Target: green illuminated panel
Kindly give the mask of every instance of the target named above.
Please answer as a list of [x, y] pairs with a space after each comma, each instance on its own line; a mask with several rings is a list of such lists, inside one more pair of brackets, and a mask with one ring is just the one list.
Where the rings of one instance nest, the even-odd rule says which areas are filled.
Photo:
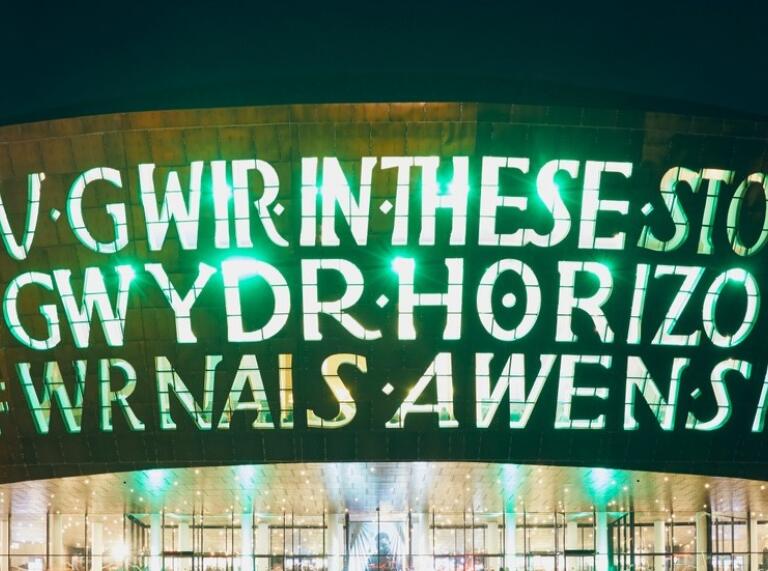
[[[452, 358], [450, 353], [439, 353], [413, 388], [409, 392], [395, 413], [384, 425], [388, 428], [401, 428], [405, 426], [406, 417], [410, 414], [436, 414], [438, 418], [438, 427], [443, 428], [457, 428], [459, 424], [454, 414], [453, 391], [452, 377], [453, 373]], [[436, 383], [437, 403], [418, 403], [417, 402], [434, 378]]]
[[639, 357], [629, 356], [627, 362], [627, 377], [624, 412], [624, 429], [629, 430], [637, 430], [640, 426], [634, 415], [636, 398], [638, 392], [650, 407], [660, 426], [665, 431], [670, 431], [674, 429], [677, 403], [681, 379], [681, 375], [690, 364], [690, 359], [682, 358], [675, 358], [673, 362], [668, 395], [665, 399], [646, 367], [645, 363]]
[[91, 233], [83, 217], [83, 199], [87, 186], [97, 181], [104, 181], [122, 189], [122, 177], [120, 171], [112, 168], [101, 167], [91, 169], [78, 176], [72, 184], [67, 201], [67, 213], [70, 226], [75, 235], [84, 246], [98, 253], [107, 254], [118, 252], [128, 245], [128, 235], [126, 205], [119, 203], [111, 203], [104, 206], [107, 215], [112, 219], [114, 229], [114, 240], [107, 242], [101, 242], [96, 240]]
[[197, 401], [170, 362], [165, 356], [159, 356], [155, 358], [156, 377], [160, 415], [160, 426], [162, 430], [175, 430], [177, 426], [172, 417], [170, 409], [170, 395], [173, 394], [200, 430], [210, 430], [213, 425], [213, 412], [215, 376], [216, 369], [222, 360], [222, 356], [208, 355], [205, 359], [205, 369], [202, 407]]
[[638, 242], [639, 247], [655, 251], [666, 252], [678, 249], [686, 240], [690, 231], [688, 218], [677, 194], [677, 188], [681, 182], [687, 184], [694, 194], [698, 191], [701, 181], [700, 173], [681, 167], [674, 167], [666, 172], [661, 179], [660, 188], [661, 196], [674, 226], [674, 233], [668, 240], [659, 239], [649, 225], [644, 226]]
[[739, 227], [747, 191], [751, 184], [756, 184], [761, 187], [764, 198], [768, 201], [768, 184], [765, 174], [755, 173], [748, 176], [738, 187], [729, 206], [727, 224], [728, 237], [734, 252], [741, 256], [751, 256], [761, 251], [768, 240], [768, 209], [764, 210], [761, 232], [755, 242], [750, 246], [745, 245], [739, 233]]
[[629, 209], [629, 202], [624, 200], [609, 200], [600, 198], [600, 190], [602, 173], [617, 173], [629, 178], [632, 173], [632, 164], [624, 162], [587, 161], [585, 167], [583, 196], [581, 202], [581, 222], [579, 236], [579, 248], [588, 249], [607, 249], [620, 250], [624, 249], [625, 233], [620, 232], [610, 237], [598, 237], [597, 232], [598, 213], [603, 212], [612, 212], [627, 216]]
[[50, 422], [52, 402], [56, 402], [61, 413], [67, 433], [79, 433], [81, 429], [85, 383], [85, 378], [87, 365], [85, 361], [80, 360], [73, 362], [75, 377], [74, 399], [72, 399], [66, 387], [57, 362], [45, 362], [42, 394], [39, 395], [34, 386], [31, 374], [31, 365], [27, 363], [18, 363], [16, 368], [21, 383], [21, 387], [31, 413], [38, 434], [47, 434], [50, 429]]
[[349, 226], [352, 235], [357, 245], [366, 245], [368, 238], [368, 219], [370, 207], [372, 171], [377, 162], [376, 157], [366, 157], [362, 159], [362, 175], [358, 199], [354, 197], [338, 160], [334, 157], [324, 157], [322, 164], [322, 183], [318, 183], [318, 158], [302, 158], [302, 183], [301, 194], [302, 216], [300, 242], [302, 246], [315, 246], [317, 241], [316, 223], [318, 199], [321, 204], [321, 213], [320, 246], [338, 246], [340, 241], [335, 229], [335, 215], [337, 206]]
[[[118, 406], [124, 415], [132, 431], [143, 431], [145, 427], [144, 423], [139, 420], [128, 402], [128, 398], [134, 393], [137, 383], [137, 373], [130, 363], [122, 359], [101, 359], [99, 363], [99, 389], [101, 413], [100, 417], [101, 429], [107, 432], [113, 431], [112, 418], [112, 408], [113, 404]], [[116, 391], [111, 388], [111, 369], [116, 369], [122, 372], [125, 382], [124, 386]]]
[[[322, 334], [320, 330], [320, 313], [330, 316], [339, 322], [348, 332], [358, 339], [371, 340], [380, 339], [382, 335], [380, 330], [368, 330], [346, 310], [355, 306], [363, 295], [364, 287], [364, 281], [363, 274], [357, 266], [348, 260], [338, 259], [325, 259], [321, 260], [302, 260], [302, 280], [304, 331], [304, 338], [308, 340], [322, 340]], [[341, 298], [332, 300], [320, 301], [318, 277], [322, 271], [335, 271], [343, 277], [346, 288]]]
[[127, 265], [119, 265], [114, 268], [119, 278], [116, 304], [113, 306], [108, 294], [102, 272], [98, 267], [85, 268], [82, 298], [78, 301], [72, 287], [72, 272], [68, 270], [54, 270], [53, 275], [76, 346], [80, 348], [88, 347], [91, 329], [91, 321], [94, 314], [99, 316], [106, 341], [111, 346], [122, 346], [124, 342], [124, 333], [130, 285], [135, 275], [133, 268]]
[[[275, 428], [257, 360], [254, 355], [243, 355], [241, 360], [221, 416], [217, 425], [218, 429], [229, 429], [232, 416], [239, 410], [257, 410], [257, 417], [252, 424], [252, 428]], [[249, 388], [251, 401], [241, 401], [243, 391], [247, 384]]]
[[[703, 325], [706, 333], [714, 345], [721, 347], [733, 347], [743, 342], [750, 333], [755, 325], [760, 306], [760, 294], [757, 282], [752, 274], [742, 269], [733, 268], [719, 275], [713, 282], [706, 294], [703, 305]], [[743, 285], [747, 300], [745, 315], [739, 327], [734, 333], [727, 335], [720, 332], [715, 322], [715, 309], [721, 294], [728, 280]]]
[[[497, 339], [505, 341], [513, 341], [525, 337], [534, 327], [541, 308], [541, 294], [539, 284], [535, 274], [529, 266], [518, 260], [505, 259], [498, 262], [488, 268], [483, 275], [477, 289], [477, 310], [480, 321], [487, 332]], [[516, 272], [522, 278], [526, 291], [526, 305], [523, 318], [514, 329], [506, 329], [499, 325], [495, 318], [492, 303], [494, 285], [500, 274], [507, 271]], [[516, 300], [513, 293], [508, 293], [502, 299], [502, 304], [506, 307], [510, 308], [515, 305]]]
[[[229, 342], [240, 342], [261, 341], [277, 335], [287, 322], [291, 307], [290, 291], [284, 277], [274, 266], [261, 261], [249, 258], [234, 258], [223, 261], [221, 268], [224, 286], [224, 295], [229, 337]], [[260, 277], [269, 285], [274, 297], [275, 309], [269, 321], [258, 330], [246, 331], [243, 324], [240, 285], [241, 281], [253, 277]]]
[[560, 376], [557, 397], [556, 417], [554, 425], [555, 429], [603, 429], [605, 425], [605, 414], [601, 414], [597, 417], [590, 419], [572, 418], [572, 407], [573, 399], [577, 397], [596, 398], [607, 401], [610, 389], [603, 387], [575, 386], [575, 374], [577, 365], [582, 364], [597, 365], [606, 369], [610, 369], [612, 362], [612, 357], [608, 355], [597, 356], [589, 355], [561, 355]]
[[367, 372], [367, 361], [364, 356], [349, 354], [336, 354], [330, 356], [323, 361], [321, 371], [323, 377], [339, 405], [339, 412], [334, 418], [327, 420], [320, 417], [312, 410], [307, 410], [307, 427], [324, 428], [340, 428], [349, 424], [355, 417], [357, 410], [355, 402], [348, 389], [344, 384], [339, 374], [339, 368], [346, 364], [354, 366], [363, 373]]
[[717, 364], [712, 371], [711, 379], [711, 386], [715, 398], [717, 410], [715, 414], [711, 419], [703, 421], [695, 416], [692, 412], [688, 413], [685, 425], [687, 429], [702, 431], [712, 431], [723, 427], [732, 414], [733, 406], [725, 381], [726, 374], [730, 371], [738, 372], [745, 380], [751, 376], [752, 364], [742, 360], [728, 359]]
[[191, 313], [192, 307], [211, 277], [216, 273], [215, 268], [200, 262], [197, 277], [185, 296], [180, 297], [161, 264], [145, 264], [145, 270], [153, 276], [173, 311], [175, 317], [177, 343], [197, 343], [197, 338], [192, 330]]
[[673, 333], [677, 323], [690, 300], [696, 287], [704, 274], [704, 267], [696, 267], [659, 265], [656, 269], [654, 277], [658, 278], [669, 275], [685, 276], [683, 282], [676, 294], [668, 311], [652, 342], [653, 344], [666, 345], [696, 346], [700, 343], [701, 331], [698, 330], [686, 335]]
[[[614, 334], [608, 322], [602, 307], [610, 298], [613, 286], [612, 274], [606, 265], [596, 262], [567, 262], [563, 261], [558, 264], [560, 275], [560, 282], [556, 331], [556, 342], [572, 342], [577, 340], [572, 328], [572, 315], [574, 309], [579, 309], [585, 312], [593, 321], [596, 331], [604, 343], [611, 343], [614, 338]], [[598, 278], [599, 284], [598, 289], [591, 297], [575, 297], [576, 274], [587, 272]]]
[[25, 260], [31, 249], [38, 222], [38, 218], [40, 210], [41, 192], [42, 181], [46, 179], [43, 172], [28, 174], [27, 209], [23, 236], [21, 242], [17, 241], [11, 227], [9, 215], [1, 197], [0, 200], [0, 233], [6, 250], [11, 257], [17, 260]]
[[156, 196], [154, 178], [155, 164], [142, 164], [138, 166], [142, 207], [146, 221], [148, 242], [151, 250], [158, 251], [163, 248], [171, 220], [175, 222], [181, 246], [186, 250], [195, 250], [198, 246], [198, 240], [203, 162], [196, 161], [191, 164], [189, 199], [185, 200], [178, 174], [175, 170], [168, 174], [164, 198], [159, 210]]
[[61, 339], [59, 324], [59, 316], [57, 306], [53, 304], [47, 304], [39, 306], [39, 311], [47, 323], [47, 337], [43, 339], [33, 339], [22, 324], [19, 314], [17, 299], [23, 287], [30, 285], [37, 285], [49, 291], [54, 291], [53, 279], [49, 275], [39, 272], [25, 272], [13, 279], [7, 287], [3, 303], [3, 313], [10, 332], [17, 340], [25, 346], [39, 351], [53, 348], [58, 345]]
[[[453, 127], [441, 129], [434, 149], [415, 140], [404, 122], [405, 136], [388, 139], [384, 156], [372, 137], [357, 156], [341, 138], [326, 148], [301, 139], [316, 157], [293, 150], [293, 130], [277, 153], [261, 144], [233, 157], [223, 148], [215, 160], [191, 160], [96, 167], [47, 179], [43, 173], [0, 173], [0, 181], [20, 185], [0, 198], [0, 230], [6, 254], [2, 275], [7, 369], [18, 377], [0, 406], [0, 422], [17, 423], [17, 415], [30, 413], [22, 427], [45, 435], [62, 425], [51, 409], [57, 407], [66, 431], [75, 433], [90, 425], [105, 433], [171, 431], [184, 426], [224, 433], [264, 428], [266, 440], [281, 430], [369, 429], [423, 427], [436, 417], [435, 428], [525, 429], [539, 436], [563, 430], [649, 430], [666, 439], [673, 430], [736, 432], [745, 428], [730, 417], [746, 409], [753, 432], [763, 432], [768, 404], [768, 380], [759, 391], [748, 383], [732, 404], [727, 384], [768, 366], [758, 358], [765, 333], [760, 299], [768, 228], [768, 182], [752, 163], [731, 156], [738, 168], [660, 160], [650, 139], [634, 150], [618, 145], [586, 160], [587, 149], [571, 149], [559, 157], [526, 127], [519, 132], [536, 142], [535, 153], [495, 137], [504, 130], [489, 122], [489, 138], [452, 139]], [[86, 370], [91, 371], [92, 390], [85, 391]], [[348, 127], [340, 123], [333, 136], [342, 137]], [[508, 401], [510, 416], [495, 417]], [[181, 361], [198, 354], [198, 364]]]
[[476, 424], [478, 428], [485, 428], [489, 427], [506, 392], [509, 393], [509, 427], [520, 429], [525, 428], [542, 391], [544, 384], [552, 371], [557, 355], [541, 355], [540, 360], [540, 367], [530, 392], [526, 394], [525, 371], [525, 356], [521, 354], [512, 354], [506, 362], [503, 370], [491, 392], [490, 363], [493, 355], [489, 353], [476, 354]]
[[461, 335], [463, 268], [464, 259], [449, 258], [445, 259], [445, 264], [448, 270], [448, 285], [445, 293], [415, 293], [414, 288], [416, 269], [416, 261], [412, 258], [397, 257], [391, 265], [399, 277], [398, 302], [398, 338], [402, 340], [413, 340], [417, 338], [415, 326], [414, 313], [415, 308], [421, 306], [445, 306], [447, 314], [446, 321], [442, 339], [459, 339]]

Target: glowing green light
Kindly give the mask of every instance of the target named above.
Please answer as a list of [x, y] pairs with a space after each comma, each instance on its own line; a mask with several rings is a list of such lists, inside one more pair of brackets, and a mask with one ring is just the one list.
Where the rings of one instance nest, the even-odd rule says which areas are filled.
[[146, 472], [147, 481], [150, 489], [155, 490], [159, 490], [165, 487], [167, 483], [166, 478], [166, 471], [161, 469], [154, 469]]
[[514, 513], [516, 505], [517, 492], [522, 482], [522, 471], [519, 465], [503, 465], [501, 471], [500, 478], [500, 483], [503, 491], [503, 495], [505, 506], [505, 512], [510, 513]]
[[399, 273], [406, 270], [413, 262], [412, 259], [405, 258], [400, 256], [398, 256], [393, 259], [391, 263], [391, 267], [394, 271]]
[[254, 467], [249, 465], [244, 466], [240, 466], [236, 469], [237, 475], [241, 482], [244, 483], [244, 480], [249, 480], [253, 479], [256, 474], [256, 471]]
[[728, 271], [728, 278], [732, 280], [740, 283], [744, 283], [747, 278], [747, 273], [745, 269], [739, 268], [734, 268]]
[[588, 469], [583, 471], [582, 476], [583, 489], [594, 504], [596, 509], [599, 511], [605, 508], [619, 493], [624, 485], [627, 481], [627, 474], [617, 470], [602, 468]]

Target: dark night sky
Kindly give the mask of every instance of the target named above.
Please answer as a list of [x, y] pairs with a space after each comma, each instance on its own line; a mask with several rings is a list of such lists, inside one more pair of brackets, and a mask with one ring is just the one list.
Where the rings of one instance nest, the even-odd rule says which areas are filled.
[[768, 81], [767, 48], [768, 12], [761, 2], [669, 1], [665, 2], [529, 3], [510, 2], [440, 3], [400, 2], [338, 2], [294, 3], [226, 2], [84, 3], [27, 1], [22, 5], [0, 4], [0, 47], [3, 53], [0, 92], [0, 123], [55, 116], [138, 109], [300, 101], [403, 100], [476, 100], [569, 103], [603, 106], [630, 105], [649, 109], [722, 111], [768, 116]]

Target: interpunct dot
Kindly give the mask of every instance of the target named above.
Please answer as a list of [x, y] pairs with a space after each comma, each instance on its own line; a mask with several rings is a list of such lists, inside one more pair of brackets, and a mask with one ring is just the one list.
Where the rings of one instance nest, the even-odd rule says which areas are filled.
[[508, 293], [503, 296], [501, 301], [503, 306], [509, 308], [513, 307], [515, 305], [516, 301], [516, 296], [512, 293]]

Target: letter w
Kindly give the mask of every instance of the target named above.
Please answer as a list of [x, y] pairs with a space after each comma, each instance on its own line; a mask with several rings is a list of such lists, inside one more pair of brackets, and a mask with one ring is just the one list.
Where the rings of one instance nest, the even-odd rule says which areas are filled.
[[113, 307], [106, 290], [104, 278], [98, 267], [86, 267], [84, 274], [83, 296], [79, 303], [75, 298], [72, 286], [70, 270], [55, 270], [53, 274], [72, 332], [76, 347], [85, 348], [89, 346], [91, 319], [94, 313], [98, 314], [101, 320], [105, 338], [108, 346], [122, 346], [123, 342], [129, 290], [135, 272], [130, 265], [118, 265], [115, 269], [119, 277], [119, 282], [116, 307]]
[[33, 418], [37, 434], [47, 434], [50, 428], [51, 394], [57, 402], [68, 433], [77, 433], [81, 432], [81, 426], [86, 368], [86, 361], [78, 360], [73, 363], [75, 370], [75, 386], [74, 405], [71, 401], [62, 377], [58, 363], [54, 361], [45, 363], [43, 388], [42, 396], [38, 396], [30, 374], [31, 367], [30, 363], [17, 363], [17, 371], [21, 385]]
[[476, 411], [477, 415], [476, 426], [480, 428], [488, 428], [503, 398], [505, 392], [509, 391], [509, 422], [510, 428], [525, 428], [543, 388], [545, 382], [551, 371], [556, 360], [556, 355], [541, 355], [539, 371], [529, 394], [525, 390], [525, 358], [523, 354], [512, 354], [506, 362], [502, 372], [491, 393], [490, 362], [494, 354], [488, 353], [478, 353], [476, 357]]
[[154, 182], [155, 165], [151, 163], [139, 164], [139, 176], [140, 194], [146, 222], [149, 247], [151, 251], [160, 251], [166, 238], [171, 218], [175, 221], [181, 247], [185, 250], [193, 250], [197, 249], [203, 161], [193, 161], [190, 167], [190, 176], [188, 205], [185, 201], [182, 191], [178, 173], [174, 171], [169, 172], [162, 206], [159, 211]]

